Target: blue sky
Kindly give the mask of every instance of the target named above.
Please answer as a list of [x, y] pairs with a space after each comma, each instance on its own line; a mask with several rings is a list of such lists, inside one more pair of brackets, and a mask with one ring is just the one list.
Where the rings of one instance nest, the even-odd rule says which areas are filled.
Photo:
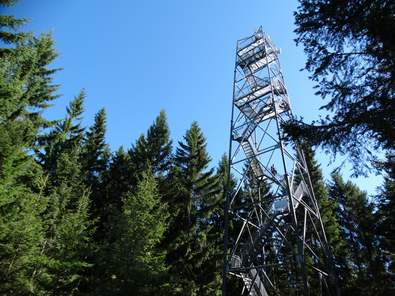
[[[64, 68], [56, 76], [56, 82], [61, 84], [60, 92], [62, 96], [48, 113], [51, 118], [63, 117], [66, 103], [84, 87], [88, 95], [85, 105], [86, 110], [84, 124], [89, 126], [95, 113], [102, 107], [106, 109], [108, 117], [107, 141], [114, 150], [121, 145], [129, 147], [141, 133], [145, 132], [162, 108], [167, 112], [171, 133], [176, 144], [193, 120], [197, 120], [207, 138], [209, 152], [215, 163], [228, 148], [233, 74], [236, 40], [251, 34], [261, 25], [281, 51], [281, 62], [294, 113], [308, 120], [316, 119], [323, 100], [314, 95], [313, 84], [308, 78], [308, 72], [300, 71], [306, 59], [302, 48], [295, 45], [293, 12], [297, 6], [297, 0], [278, 1], [272, 0], [189, 0], [155, 0], [134, 1], [120, 0], [109, 1], [97, 0], [65, 0], [61, 1], [39, 0], [20, 0], [16, 6], [6, 9], [7, 13], [29, 18], [31, 22], [26, 28], [36, 33], [49, 32], [53, 34], [59, 56], [54, 66]], [[372, 194], [381, 182], [380, 178], [372, 175], [367, 178], [352, 179], [363, 189]], [[318, 158], [327, 177], [334, 166], [328, 164], [328, 157], [318, 150]], [[342, 171], [346, 177], [351, 173], [348, 165]]]

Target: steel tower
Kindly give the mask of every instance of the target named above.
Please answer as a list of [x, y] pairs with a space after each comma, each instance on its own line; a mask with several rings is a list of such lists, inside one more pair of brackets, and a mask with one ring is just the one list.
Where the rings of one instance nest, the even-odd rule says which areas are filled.
[[314, 193], [303, 153], [296, 143], [284, 141], [282, 123], [292, 119], [291, 107], [279, 61], [279, 51], [273, 44], [269, 37], [259, 28], [254, 34], [237, 42], [235, 71], [234, 76], [230, 145], [229, 152], [229, 184], [236, 183], [228, 193], [226, 200], [225, 237], [224, 295], [235, 295], [234, 291], [238, 286], [240, 290], [236, 295], [264, 296], [269, 295], [338, 295], [333, 269], [332, 258], [330, 254], [320, 213]]

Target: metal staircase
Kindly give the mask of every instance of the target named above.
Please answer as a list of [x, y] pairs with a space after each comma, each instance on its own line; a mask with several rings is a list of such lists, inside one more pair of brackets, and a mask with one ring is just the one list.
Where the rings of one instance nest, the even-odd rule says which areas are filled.
[[[243, 295], [256, 296], [268, 296], [268, 295], [257, 269], [253, 268], [248, 268], [248, 269], [241, 272], [239, 276], [242, 278], [244, 284]], [[232, 259], [234, 269], [235, 268], [237, 268], [243, 265], [242, 260], [240, 257], [235, 255]]]
[[250, 138], [245, 139], [247, 140], [241, 142], [241, 146], [244, 151], [245, 154], [249, 161], [250, 167], [252, 171], [257, 178], [262, 178], [264, 175], [262, 168], [259, 162], [256, 157], [258, 153], [256, 149], [256, 147]]
[[[290, 104], [278, 57], [279, 51], [260, 28], [252, 36], [239, 40], [236, 53], [236, 69], [234, 79], [234, 90], [229, 161], [230, 176], [235, 176], [238, 181], [237, 189], [231, 192], [226, 201], [226, 216], [232, 221], [232, 232], [227, 231], [229, 226], [225, 226], [225, 239], [230, 246], [231, 253], [226, 249], [226, 259], [224, 283], [224, 296], [226, 296], [226, 282], [231, 274], [244, 282], [244, 288], [239, 294], [253, 296], [288, 295], [289, 290], [283, 293], [281, 289], [289, 286], [292, 282], [293, 295], [310, 295], [310, 287], [317, 286], [328, 287], [326, 295], [335, 295], [330, 288], [333, 275], [328, 264], [326, 238], [317, 204], [303, 154], [295, 143], [285, 143], [281, 123], [292, 119]], [[310, 257], [309, 264], [314, 266], [305, 266], [305, 257]], [[288, 250], [291, 254], [283, 254], [284, 250]], [[314, 280], [322, 281], [318, 283], [309, 283]], [[287, 268], [280, 267], [286, 262]]]

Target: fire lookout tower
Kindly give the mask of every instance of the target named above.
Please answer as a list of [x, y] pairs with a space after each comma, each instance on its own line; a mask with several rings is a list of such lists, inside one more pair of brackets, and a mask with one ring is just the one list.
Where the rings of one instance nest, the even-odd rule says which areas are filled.
[[234, 286], [238, 286], [241, 290], [237, 295], [261, 296], [278, 295], [338, 295], [332, 260], [319, 209], [303, 153], [297, 143], [284, 141], [282, 124], [292, 119], [291, 105], [279, 62], [279, 51], [273, 44], [269, 37], [259, 28], [254, 34], [237, 42], [233, 90], [232, 113], [229, 155], [229, 179], [234, 178], [236, 183], [227, 195], [225, 214], [225, 242], [224, 295], [230, 295], [230, 285], [234, 296]]

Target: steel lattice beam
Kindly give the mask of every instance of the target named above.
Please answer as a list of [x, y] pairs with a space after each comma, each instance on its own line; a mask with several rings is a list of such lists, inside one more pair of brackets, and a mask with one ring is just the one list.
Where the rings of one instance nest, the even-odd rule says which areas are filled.
[[282, 123], [292, 119], [291, 107], [279, 61], [279, 51], [273, 44], [268, 36], [259, 28], [252, 36], [239, 40], [237, 44], [233, 91], [231, 130], [229, 156], [229, 178], [234, 177], [239, 184], [227, 195], [226, 204], [224, 289], [224, 295], [227, 295], [227, 281], [239, 279], [243, 287], [239, 294], [255, 296], [278, 295], [310, 295], [318, 292], [324, 295], [338, 295], [333, 274], [332, 262], [323, 225], [304, 156], [296, 143], [290, 143], [283, 140]]

